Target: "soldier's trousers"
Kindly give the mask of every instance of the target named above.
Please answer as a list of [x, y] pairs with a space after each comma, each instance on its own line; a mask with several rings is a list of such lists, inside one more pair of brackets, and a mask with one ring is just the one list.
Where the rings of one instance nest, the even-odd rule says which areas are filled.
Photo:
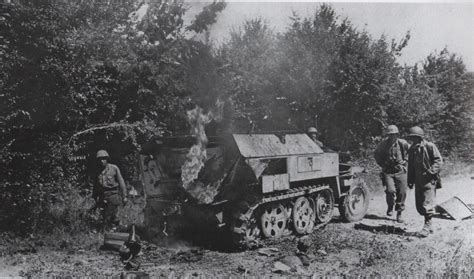
[[436, 185], [437, 184], [430, 181], [426, 181], [428, 180], [421, 177], [416, 179], [415, 184], [415, 191], [416, 207], [419, 214], [425, 216], [425, 220], [429, 220], [435, 212]]
[[393, 210], [395, 204], [395, 211], [403, 211], [405, 208], [405, 202], [407, 195], [407, 173], [403, 171], [399, 173], [391, 174], [383, 173], [384, 184], [386, 188], [385, 193], [386, 191], [386, 200], [388, 207], [389, 211]]
[[104, 224], [107, 229], [118, 224], [117, 216], [118, 208], [121, 203], [121, 198], [118, 192], [112, 191], [108, 192], [104, 192], [104, 209], [103, 214]]

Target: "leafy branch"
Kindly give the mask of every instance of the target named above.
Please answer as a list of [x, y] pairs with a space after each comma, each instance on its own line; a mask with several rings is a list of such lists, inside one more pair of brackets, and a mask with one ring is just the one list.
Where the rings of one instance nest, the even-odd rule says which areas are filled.
[[72, 141], [73, 139], [81, 135], [96, 132], [94, 131], [111, 129], [122, 128], [130, 128], [132, 129], [137, 127], [140, 126], [140, 123], [131, 123], [133, 124], [128, 123], [124, 123], [114, 122], [116, 123], [111, 123], [106, 125], [96, 126], [83, 130], [74, 134], [70, 137], [68, 141], [68, 146]]

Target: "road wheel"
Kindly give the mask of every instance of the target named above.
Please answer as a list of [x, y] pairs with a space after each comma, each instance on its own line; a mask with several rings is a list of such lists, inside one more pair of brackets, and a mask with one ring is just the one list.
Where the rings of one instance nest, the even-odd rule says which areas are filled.
[[367, 211], [369, 203], [370, 198], [369, 193], [367, 186], [363, 180], [359, 179], [351, 187], [349, 191], [339, 205], [339, 209], [342, 217], [345, 221], [352, 222], [358, 221], [362, 219], [365, 215]]
[[318, 193], [315, 199], [315, 210], [316, 218], [317, 222], [322, 223], [326, 223], [330, 221], [333, 215], [334, 205], [334, 197], [332, 191], [333, 190], [328, 189], [318, 192]]
[[265, 209], [260, 218], [261, 222], [261, 227], [263, 235], [268, 238], [278, 238], [282, 236], [285, 231], [288, 218], [286, 209], [282, 205], [276, 204], [269, 204]]
[[310, 198], [304, 197], [299, 197], [295, 202], [293, 207], [292, 214], [294, 228], [297, 234], [306, 234], [311, 233], [314, 227], [315, 223], [314, 201]]
[[255, 212], [256, 206], [252, 206], [246, 201], [240, 201], [237, 205], [232, 211], [232, 218], [230, 226], [232, 237], [232, 241], [235, 247], [239, 249], [252, 249], [258, 247], [258, 240], [260, 233], [257, 220], [255, 216]]

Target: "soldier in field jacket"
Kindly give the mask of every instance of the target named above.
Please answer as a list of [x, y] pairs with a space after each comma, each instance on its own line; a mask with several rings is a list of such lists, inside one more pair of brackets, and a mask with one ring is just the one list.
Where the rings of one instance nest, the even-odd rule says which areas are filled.
[[434, 213], [436, 192], [436, 188], [440, 188], [441, 184], [439, 174], [443, 161], [443, 160], [439, 151], [435, 144], [424, 139], [424, 131], [419, 127], [415, 126], [409, 129], [408, 139], [413, 142], [409, 152], [408, 175], [408, 184], [410, 188], [415, 187], [416, 208], [419, 213], [424, 216], [425, 220], [424, 226], [420, 233], [424, 237], [428, 236], [431, 233], [433, 233], [432, 220], [431, 220]]
[[386, 188], [387, 215], [392, 217], [394, 206], [397, 213], [397, 222], [403, 223], [402, 212], [405, 208], [405, 202], [407, 194], [407, 170], [409, 143], [403, 139], [400, 139], [398, 127], [394, 125], [388, 125], [386, 132], [387, 138], [379, 144], [374, 154], [377, 163], [382, 169], [381, 177], [383, 184]]

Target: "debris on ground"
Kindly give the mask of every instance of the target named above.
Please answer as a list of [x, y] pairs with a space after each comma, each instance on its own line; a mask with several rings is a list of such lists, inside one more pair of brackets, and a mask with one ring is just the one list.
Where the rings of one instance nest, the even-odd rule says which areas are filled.
[[303, 266], [303, 264], [299, 257], [297, 256], [287, 256], [283, 258], [280, 261], [284, 264], [290, 267], [291, 269], [296, 270], [297, 267], [299, 266]]
[[301, 260], [298, 256], [286, 256], [279, 260], [280, 261], [275, 262], [273, 267], [272, 272], [277, 273], [284, 273], [295, 272], [300, 275], [306, 276], [310, 276], [312, 274], [310, 274], [305, 270], [303, 266], [303, 262]]
[[[149, 279], [150, 277], [150, 275], [144, 272], [122, 272], [120, 276], [120, 279]], [[171, 277], [170, 277], [168, 278], [173, 278]]]
[[303, 264], [303, 266], [309, 266], [310, 262], [311, 264], [312, 259], [314, 259], [314, 257], [315, 256], [311, 257], [305, 254], [301, 254], [298, 256]]
[[[233, 252], [203, 248], [192, 251], [193, 244], [171, 240], [164, 243], [154, 244], [147, 241], [140, 241], [141, 251], [136, 257], [141, 263], [138, 271], [125, 270], [117, 252], [104, 251], [95, 249], [104, 242], [103, 235], [92, 231], [79, 237], [64, 235], [47, 238], [17, 238], [6, 233], [0, 234], [0, 277], [19, 277], [36, 278], [49, 277], [64, 278], [77, 277], [146, 278], [149, 273], [150, 277], [169, 278], [177, 278], [199, 276], [203, 278], [266, 277], [325, 277], [329, 278], [352, 277], [409, 277], [472, 278], [474, 257], [472, 231], [474, 224], [474, 218], [456, 222], [449, 218], [436, 218], [434, 224], [435, 232], [426, 239], [415, 237], [423, 222], [423, 217], [418, 214], [415, 207], [414, 195], [409, 196], [405, 215], [409, 224], [405, 231], [391, 229], [396, 220], [387, 220], [385, 196], [383, 192], [374, 198], [369, 216], [354, 230], [354, 224], [335, 221], [329, 222], [324, 231], [317, 230], [308, 236], [310, 246], [305, 245], [306, 237], [291, 236], [275, 240], [264, 238], [262, 249]], [[471, 199], [458, 193], [467, 193], [472, 185], [464, 183], [456, 192], [451, 189], [461, 184], [456, 181], [446, 192], [440, 191], [439, 200], [444, 201], [455, 195], [460, 196], [467, 204], [472, 203]], [[293, 268], [290, 262], [282, 262], [287, 255], [296, 255], [302, 263]], [[189, 259], [197, 261], [189, 263]]]
[[318, 253], [322, 255], [327, 255], [327, 252], [323, 249], [318, 249], [317, 252]]
[[202, 250], [198, 249], [190, 249], [188, 250], [181, 250], [175, 253], [171, 258], [172, 261], [177, 262], [196, 262], [201, 260], [204, 254]]
[[117, 232], [112, 232], [108, 233], [105, 233], [104, 238], [103, 250], [104, 249], [106, 249], [119, 252], [121, 247], [122, 247], [129, 238], [129, 233]]
[[142, 254], [140, 257], [144, 263], [154, 263], [168, 261], [172, 253], [172, 252], [162, 247], [159, 247], [155, 244], [144, 241], [141, 242], [142, 248]]
[[299, 238], [297, 245], [297, 249], [302, 252], [305, 253], [306, 253], [311, 245], [311, 240], [308, 235], [303, 237]]
[[466, 218], [472, 217], [474, 212], [473, 211], [470, 207], [463, 202], [459, 197], [455, 196], [451, 198], [442, 203], [437, 206], [440, 211], [447, 214], [457, 221], [459, 221]]
[[125, 267], [124, 265], [125, 270], [138, 270], [140, 268], [141, 264], [141, 263], [137, 258], [133, 258], [125, 262]]
[[130, 270], [138, 270], [141, 264], [137, 257], [141, 251], [142, 246], [140, 242], [140, 238], [136, 235], [135, 231], [135, 227], [136, 226], [132, 225], [132, 230], [127, 241], [124, 244], [120, 250], [120, 254], [122, 261], [125, 265], [125, 269]]
[[249, 273], [247, 272], [249, 272], [247, 268], [246, 269], [243, 265], [239, 265], [237, 268], [237, 270], [239, 273], [243, 273], [245, 275]]
[[80, 259], [76, 261], [75, 264], [77, 266], [85, 266], [89, 263], [88, 262], [82, 259]]
[[312, 274], [305, 270], [302, 266], [298, 266], [297, 268], [296, 266], [296, 272], [298, 275], [307, 276], [311, 276]]
[[277, 255], [279, 251], [277, 248], [261, 248], [257, 250], [257, 252], [258, 254], [263, 255], [269, 257]]
[[277, 273], [290, 272], [291, 268], [288, 266], [279, 261], [278, 261], [276, 262], [275, 262], [273, 267], [272, 272]]

